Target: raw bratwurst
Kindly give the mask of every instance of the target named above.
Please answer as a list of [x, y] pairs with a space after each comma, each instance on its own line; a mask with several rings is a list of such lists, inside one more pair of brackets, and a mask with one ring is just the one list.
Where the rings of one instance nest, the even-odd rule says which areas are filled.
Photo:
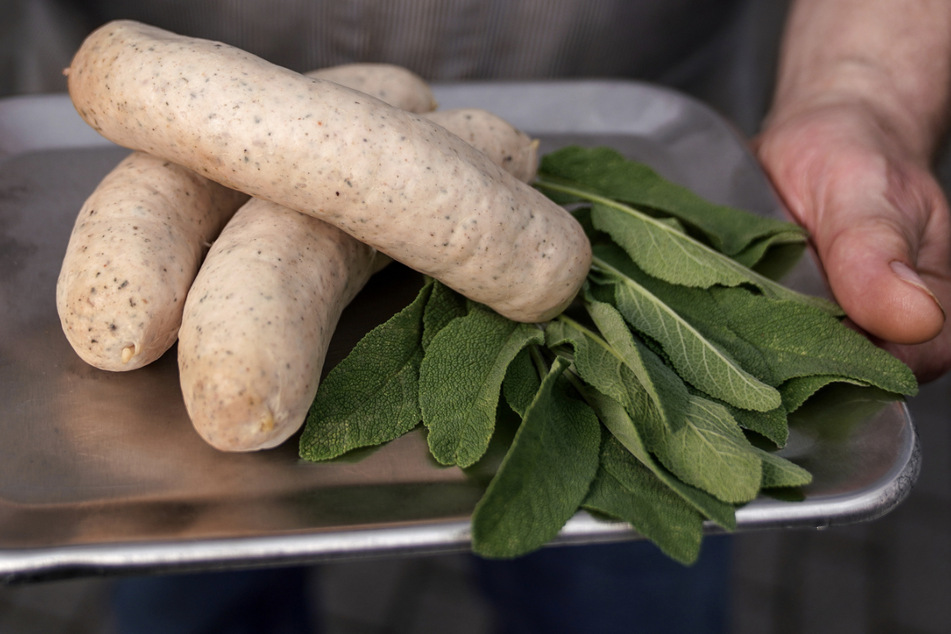
[[[234, 212], [249, 196], [222, 186], [172, 162], [134, 151], [103, 179], [80, 210], [65, 255], [57, 285], [57, 308], [67, 340], [82, 359], [101, 370], [120, 371], [134, 370], [155, 361], [173, 345], [177, 338], [185, 298], [208, 246]], [[426, 113], [437, 105], [429, 85], [411, 71], [387, 64], [348, 64], [318, 70], [310, 74], [366, 91], [395, 107]], [[460, 119], [459, 112], [442, 115]]]
[[590, 245], [579, 223], [566, 211], [508, 173], [453, 134], [423, 118], [334, 83], [301, 75], [220, 43], [181, 36], [132, 21], [116, 21], [99, 28], [81, 45], [68, 71], [69, 92], [80, 115], [111, 141], [180, 163], [227, 186], [322, 219], [401, 262], [518, 321], [543, 321], [556, 315], [572, 302], [590, 267]]
[[133, 370], [156, 360], [175, 343], [186, 295], [210, 242], [248, 196], [211, 181], [171, 162], [140, 152], [133, 152], [118, 164], [99, 184], [80, 210], [66, 250], [56, 288], [56, 306], [66, 338], [82, 360], [98, 368], [112, 371]]
[[[374, 272], [389, 262], [387, 257], [325, 222], [263, 199], [252, 198], [234, 215], [212, 247], [188, 295], [181, 327], [178, 354], [181, 388], [192, 425], [204, 440], [222, 451], [251, 451], [280, 445], [301, 427], [315, 396], [328, 347], [342, 311]], [[463, 136], [475, 147], [490, 154], [495, 161], [530, 181], [537, 165], [537, 142], [492, 114], [472, 109], [438, 111], [428, 115], [452, 132]]]

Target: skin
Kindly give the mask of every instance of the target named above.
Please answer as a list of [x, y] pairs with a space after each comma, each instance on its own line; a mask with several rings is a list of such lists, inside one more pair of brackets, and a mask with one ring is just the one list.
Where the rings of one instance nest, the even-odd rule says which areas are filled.
[[182, 37], [137, 23], [122, 21], [107, 24], [89, 36], [77, 53], [68, 72], [69, 91], [78, 112], [93, 127], [114, 142], [173, 160], [225, 185], [325, 220], [361, 241], [516, 321], [545, 321], [561, 312], [573, 299], [590, 269], [590, 245], [579, 223], [568, 212], [491, 162], [488, 157], [436, 124], [339, 85], [297, 74], [225, 45]]
[[[375, 272], [387, 264], [389, 259], [328, 223], [269, 201], [253, 198], [236, 213], [212, 247], [188, 295], [179, 337], [178, 356], [180, 382], [186, 407], [197, 434], [218, 450], [233, 452], [261, 450], [278, 446], [300, 429], [316, 394], [329, 343], [342, 311]], [[465, 136], [475, 147], [491, 152], [497, 162], [529, 179], [535, 175], [527, 157], [536, 157], [537, 142], [497, 118], [481, 111], [461, 109], [428, 114], [449, 130]]]
[[934, 379], [951, 368], [951, 332], [944, 309], [951, 305], [951, 233], [947, 201], [932, 172], [932, 162], [946, 129], [951, 82], [951, 3], [941, 1], [875, 0], [799, 0], [793, 5], [784, 42], [774, 104], [755, 145], [757, 154], [791, 213], [809, 232], [833, 295], [857, 328], [910, 365], [921, 382]]
[[56, 288], [56, 303], [64, 334], [78, 355], [91, 365], [110, 372], [137, 369], [157, 359], [175, 343], [186, 295], [208, 246], [234, 212], [249, 197], [201, 177], [187, 169], [139, 152], [132, 152], [105, 177], [81, 208], [66, 250]]

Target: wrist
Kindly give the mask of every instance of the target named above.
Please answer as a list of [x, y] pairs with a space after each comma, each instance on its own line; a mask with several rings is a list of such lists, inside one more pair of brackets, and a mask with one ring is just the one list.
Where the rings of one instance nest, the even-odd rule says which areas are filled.
[[849, 110], [867, 121], [873, 121], [898, 142], [909, 155], [929, 162], [937, 148], [947, 125], [949, 98], [951, 91], [951, 4], [944, 0], [792, 0], [780, 54], [779, 72], [773, 110], [767, 125], [773, 125], [818, 109]]
[[823, 73], [809, 74], [801, 80], [789, 76], [781, 83], [772, 106], [762, 126], [765, 130], [811, 113], [832, 111], [849, 112], [872, 122], [907, 156], [917, 162], [930, 163], [948, 127], [948, 110], [945, 97], [933, 94], [923, 95], [912, 89], [901, 90], [887, 71], [868, 61], [859, 59], [848, 59], [833, 64]]

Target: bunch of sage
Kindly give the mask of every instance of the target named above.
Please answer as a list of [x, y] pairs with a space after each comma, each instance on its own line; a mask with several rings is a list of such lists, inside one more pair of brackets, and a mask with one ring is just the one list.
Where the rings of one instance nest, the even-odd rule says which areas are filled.
[[587, 282], [574, 305], [551, 322], [530, 325], [511, 321], [427, 278], [413, 302], [369, 332], [323, 380], [300, 438], [300, 457], [310, 461], [328, 461], [358, 448], [381, 445], [423, 425], [430, 452], [438, 463], [476, 472], [506, 420], [517, 425], [472, 516], [472, 548], [481, 556], [510, 559], [546, 545], [578, 510], [627, 523], [672, 558], [688, 564], [698, 557], [706, 521], [733, 531], [736, 509], [768, 490], [806, 486], [812, 478], [806, 470], [776, 453], [788, 441], [788, 416], [825, 385], [842, 382], [878, 388], [896, 396], [914, 394], [917, 383], [906, 366], [842, 323], [842, 313], [833, 302], [797, 292], [775, 281], [804, 250], [807, 235], [795, 224], [712, 203], [609, 148], [568, 147], [544, 156], [535, 185], [555, 201], [569, 207], [586, 228], [595, 254]]

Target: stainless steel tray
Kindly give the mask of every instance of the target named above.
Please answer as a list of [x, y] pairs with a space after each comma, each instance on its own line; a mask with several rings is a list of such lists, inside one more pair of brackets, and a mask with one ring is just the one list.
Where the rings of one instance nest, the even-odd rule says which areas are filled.
[[[459, 469], [439, 467], [429, 459], [422, 434], [413, 433], [374, 452], [328, 464], [308, 464], [297, 459], [295, 439], [275, 450], [251, 455], [227, 455], [207, 447], [192, 431], [180, 397], [173, 352], [148, 368], [125, 374], [105, 373], [86, 366], [70, 349], [60, 329], [54, 305], [54, 284], [75, 214], [96, 183], [127, 152], [104, 141], [81, 122], [64, 94], [0, 100], [0, 491], [0, 579], [7, 581], [52, 577], [262, 565], [467, 549], [470, 540], [468, 520], [483, 488]], [[544, 152], [569, 143], [611, 145], [711, 199], [768, 214], [782, 213], [769, 185], [737, 135], [716, 114], [683, 96], [637, 82], [468, 83], [436, 86], [441, 107], [476, 106], [491, 110], [542, 139]], [[895, 507], [908, 493], [918, 473], [919, 452], [915, 433], [905, 405], [844, 387], [815, 400], [799, 415], [787, 453], [814, 471], [815, 481], [798, 502], [761, 498], [737, 511], [738, 528], [815, 527], [874, 519]], [[409, 271], [393, 266], [379, 275], [345, 313], [331, 349], [329, 364], [339, 359], [361, 334], [412, 299], [418, 279]], [[578, 543], [639, 538], [627, 525], [599, 521], [581, 512], [567, 524], [555, 543]], [[806, 260], [789, 282], [809, 292], [823, 292], [815, 268]]]

